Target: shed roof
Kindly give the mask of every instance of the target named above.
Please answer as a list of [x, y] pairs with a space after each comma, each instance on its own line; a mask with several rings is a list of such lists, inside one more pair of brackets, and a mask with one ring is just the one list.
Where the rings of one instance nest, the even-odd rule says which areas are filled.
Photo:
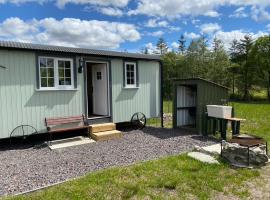
[[211, 84], [221, 87], [226, 89], [230, 89], [229, 88], [220, 84], [216, 83], [212, 81], [197, 77], [198, 78], [188, 78], [180, 79], [182, 78], [178, 79], [180, 78], [175, 78], [171, 79], [175, 82], [188, 81], [201, 81]]
[[82, 48], [65, 47], [61, 46], [46, 45], [40, 44], [24, 43], [20, 42], [8, 41], [0, 41], [0, 49], [15, 49], [24, 50], [45, 51], [49, 51], [53, 52], [66, 53], [79, 54], [86, 55], [103, 56], [116, 57], [131, 58], [149, 60], [155, 60], [159, 61], [160, 60], [160, 56], [156, 55], [150, 55], [135, 53], [120, 52], [103, 50], [98, 50]]

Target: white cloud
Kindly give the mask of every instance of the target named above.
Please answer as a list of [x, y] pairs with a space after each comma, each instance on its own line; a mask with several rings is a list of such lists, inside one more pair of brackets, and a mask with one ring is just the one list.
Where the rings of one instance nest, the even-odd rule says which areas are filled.
[[177, 42], [173, 42], [171, 45], [173, 49], [178, 49], [179, 45]]
[[269, 12], [264, 9], [266, 8], [258, 7], [255, 6], [253, 7], [252, 8], [251, 16], [253, 20], [258, 21], [265, 21], [270, 20], [270, 14]]
[[42, 4], [42, 3], [50, 1], [48, 0], [0, 0], [0, 4], [8, 3], [17, 4], [21, 4], [30, 2], [34, 2]]
[[149, 19], [145, 24], [145, 27], [152, 28], [167, 28], [168, 30], [173, 32], [181, 30], [181, 28], [179, 27], [174, 26], [170, 25], [168, 21], [164, 20], [153, 19]]
[[196, 16], [208, 14], [216, 17], [218, 14], [217, 9], [223, 6], [256, 6], [260, 8], [264, 8], [270, 6], [270, 0], [188, 0], [190, 1], [184, 0], [139, 0], [137, 7], [133, 10], [131, 10], [127, 13], [131, 15], [143, 14], [144, 15], [160, 17], [175, 18], [183, 16]]
[[270, 32], [270, 25], [269, 23], [266, 27]]
[[194, 19], [191, 21], [193, 25], [195, 25], [201, 22], [200, 21], [199, 19]]
[[148, 50], [149, 53], [152, 54], [157, 52], [157, 49], [155, 45], [152, 44], [154, 43], [147, 43], [145, 46]]
[[164, 20], [160, 21], [159, 21], [156, 19], [149, 19], [145, 25], [147, 27], [153, 28], [158, 27], [166, 27], [170, 24], [168, 22]]
[[235, 12], [228, 17], [235, 18], [244, 18], [248, 17], [248, 15], [245, 10], [247, 8], [243, 7], [240, 7], [234, 11]]
[[128, 5], [129, 1], [130, 0], [55, 0], [58, 7], [62, 8], [66, 5], [69, 4], [73, 4], [90, 5], [107, 6], [120, 7], [124, 7]]
[[0, 24], [0, 39], [5, 40], [10, 40], [48, 44], [90, 48], [114, 49], [119, 48], [120, 44], [126, 41], [134, 42], [140, 39], [140, 33], [137, 31], [135, 26], [131, 24], [103, 21], [91, 20], [90, 21], [71, 18], [65, 18], [61, 20], [57, 20], [53, 18], [47, 18], [39, 20], [24, 21], [18, 18], [8, 18]]
[[108, 7], [101, 7], [96, 9], [98, 10], [98, 11], [103, 14], [110, 16], [122, 16], [124, 14], [122, 10], [118, 8]]
[[268, 34], [268, 33], [260, 31], [256, 33], [252, 32], [246, 32], [242, 30], [234, 30], [232, 31], [226, 32], [222, 31], [218, 31], [215, 35], [216, 38], [221, 40], [224, 44], [225, 49], [229, 50], [228, 49], [230, 48], [231, 44], [234, 39], [238, 40], [243, 39], [246, 34], [250, 34], [251, 35], [253, 39], [255, 39], [261, 36]]
[[160, 37], [165, 34], [164, 33], [163, 31], [162, 31], [156, 31], [148, 34], [155, 37]]
[[221, 15], [217, 12], [215, 11], [214, 11], [209, 11], [205, 13], [204, 16], [213, 17], [217, 17]]
[[189, 32], [185, 32], [184, 35], [185, 38], [190, 39], [196, 39], [200, 38], [200, 35], [193, 32], [187, 33]]
[[221, 30], [221, 26], [216, 23], [209, 23], [205, 24], [202, 24], [200, 27], [202, 33], [207, 34], [211, 34], [220, 30]]

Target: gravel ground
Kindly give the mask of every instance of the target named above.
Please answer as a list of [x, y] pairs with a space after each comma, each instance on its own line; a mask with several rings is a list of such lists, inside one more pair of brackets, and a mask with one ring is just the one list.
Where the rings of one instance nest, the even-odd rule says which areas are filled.
[[0, 148], [0, 195], [16, 194], [63, 181], [80, 176], [85, 175], [86, 173], [113, 166], [127, 165], [136, 162], [159, 158], [164, 156], [178, 154], [193, 149], [195, 145], [202, 146], [215, 143], [214, 142], [188, 131], [180, 130], [153, 128], [146, 128], [142, 131], [125, 131], [122, 139], [94, 143], [73, 147], [53, 151], [46, 147], [39, 148], [35, 147], [28, 148], [21, 146], [11, 149]]

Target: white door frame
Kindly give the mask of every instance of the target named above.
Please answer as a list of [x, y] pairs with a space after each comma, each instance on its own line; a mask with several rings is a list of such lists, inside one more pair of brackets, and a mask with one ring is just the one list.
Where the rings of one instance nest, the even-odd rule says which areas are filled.
[[[86, 61], [85, 62], [86, 75], [86, 79], [85, 83], [86, 85], [85, 89], [86, 95], [87, 104], [86, 102], [87, 107], [86, 112], [87, 110], [87, 118], [90, 119], [94, 119], [110, 117], [111, 115], [111, 110], [110, 95], [111, 97], [110, 90], [110, 79], [109, 72], [110, 74], [109, 66], [109, 62], [103, 61], [93, 60], [88, 60]], [[106, 66], [107, 85], [107, 105], [108, 115], [106, 116], [97, 117], [89, 118], [88, 107], [89, 102], [88, 99], [88, 86], [87, 81], [88, 77], [87, 70], [88, 70], [87, 63], [100, 64], [105, 64]]]

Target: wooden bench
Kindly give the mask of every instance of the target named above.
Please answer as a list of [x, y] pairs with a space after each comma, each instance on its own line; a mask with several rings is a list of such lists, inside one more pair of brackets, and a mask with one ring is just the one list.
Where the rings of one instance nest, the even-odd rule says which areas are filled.
[[45, 125], [49, 134], [50, 138], [50, 142], [52, 139], [52, 134], [76, 130], [80, 130], [87, 129], [87, 134], [88, 132], [89, 125], [85, 122], [85, 118], [84, 115], [82, 115], [80, 116], [61, 117], [55, 118], [45, 118]]

